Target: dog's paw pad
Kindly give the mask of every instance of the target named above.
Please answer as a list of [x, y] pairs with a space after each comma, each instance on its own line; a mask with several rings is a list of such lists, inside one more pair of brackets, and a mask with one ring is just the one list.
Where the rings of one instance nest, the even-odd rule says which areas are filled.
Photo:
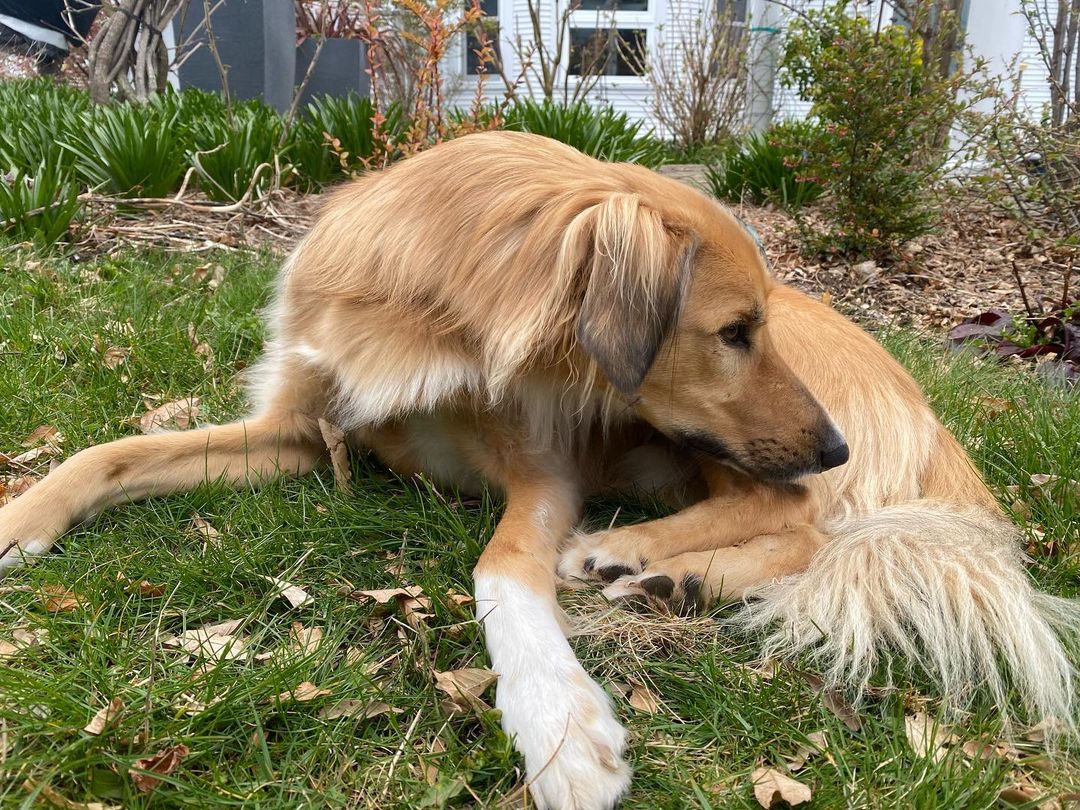
[[638, 572], [629, 566], [621, 564], [610, 564], [595, 570], [602, 581], [609, 583], [613, 582], [622, 577], [636, 574]]

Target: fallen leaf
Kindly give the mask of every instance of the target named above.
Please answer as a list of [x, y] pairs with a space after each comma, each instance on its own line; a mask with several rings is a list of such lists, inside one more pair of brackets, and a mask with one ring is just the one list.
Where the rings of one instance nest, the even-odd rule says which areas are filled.
[[942, 725], [922, 712], [918, 712], [913, 715], [905, 716], [905, 732], [910, 745], [913, 751], [920, 756], [932, 755], [935, 762], [940, 761], [946, 754], [945, 747], [957, 739]]
[[17, 628], [12, 631], [12, 640], [0, 640], [0, 659], [9, 658], [28, 648], [36, 646], [41, 643], [47, 636], [47, 631], [43, 629], [33, 631], [22, 628]]
[[193, 655], [218, 661], [239, 659], [247, 657], [246, 643], [248, 639], [235, 636], [234, 632], [241, 624], [243, 620], [235, 619], [203, 626], [185, 631], [179, 635], [166, 637], [162, 643], [168, 646], [178, 647]]
[[811, 733], [807, 736], [808, 744], [800, 745], [793, 757], [786, 762], [788, 769], [794, 772], [800, 770], [813, 756], [827, 751], [827, 740], [823, 731], [819, 731]]
[[309, 681], [304, 681], [292, 689], [281, 693], [276, 698], [276, 702], [307, 702], [331, 694], [331, 690], [318, 687]]
[[185, 757], [190, 754], [190, 750], [186, 745], [180, 744], [162, 750], [150, 757], [137, 760], [129, 770], [129, 774], [139, 791], [146, 794], [157, 788], [161, 781], [161, 777], [173, 773], [179, 766]]
[[41, 425], [35, 429], [22, 441], [21, 446], [25, 448], [31, 448], [41, 444], [46, 444], [57, 445], [63, 443], [63, 437], [55, 426], [48, 425]]
[[130, 355], [131, 349], [127, 347], [120, 347], [112, 346], [105, 351], [102, 357], [103, 365], [112, 371], [125, 362]]
[[1015, 406], [1011, 400], [986, 396], [977, 396], [974, 401], [991, 415], [995, 415], [1012, 410]]
[[339, 492], [350, 494], [352, 490], [352, 471], [349, 462], [347, 445], [345, 441], [345, 434], [340, 428], [319, 417], [318, 422], [322, 436], [330, 455], [336, 487]]
[[[428, 760], [427, 756], [420, 757], [425, 779], [429, 785], [435, 785], [439, 779], [440, 773], [437, 767]], [[430, 748], [429, 755], [438, 755], [446, 752], [446, 746], [438, 736], [432, 742]]]
[[203, 518], [198, 515], [194, 515], [190, 522], [191, 528], [196, 532], [201, 535], [204, 542], [210, 546], [214, 546], [218, 543], [220, 534], [218, 530]]
[[482, 713], [490, 708], [482, 699], [482, 694], [499, 678], [495, 672], [484, 668], [465, 668], [454, 670], [434, 673], [436, 688], [450, 696], [442, 705], [450, 714], [472, 711]]
[[5, 463], [10, 466], [17, 466], [26, 467], [41, 457], [55, 455], [60, 451], [57, 446], [50, 444], [46, 444], [15, 455], [0, 454], [0, 463]]
[[655, 694], [644, 685], [639, 683], [631, 682], [632, 688], [628, 701], [631, 706], [640, 711], [650, 714], [655, 714], [660, 711], [661, 705]]
[[111, 700], [95, 714], [88, 724], [83, 728], [84, 732], [95, 736], [101, 734], [118, 719], [120, 713], [123, 706], [122, 700], [118, 697]]
[[137, 582], [129, 579], [121, 572], [117, 578], [123, 585], [127, 591], [137, 593], [142, 596], [157, 597], [164, 595], [166, 589], [164, 585], [154, 584], [145, 579]]
[[447, 598], [452, 603], [459, 606], [464, 606], [474, 603], [474, 598], [467, 594], [458, 593], [452, 589], [447, 590]]
[[70, 800], [48, 785], [39, 783], [29, 778], [22, 783], [25, 790], [32, 792], [37, 791], [37, 795], [52, 806], [64, 810], [118, 810], [117, 806], [109, 805], [99, 802], [81, 802]]
[[847, 728], [853, 732], [861, 731], [862, 721], [853, 706], [847, 702], [837, 690], [828, 689], [823, 692], [822, 699], [825, 706], [844, 723]]
[[187, 333], [190, 344], [195, 354], [203, 358], [203, 365], [204, 369], [208, 370], [212, 367], [214, 359], [214, 353], [212, 347], [204, 340], [199, 340], [196, 333], [195, 326], [189, 323], [187, 329]]
[[137, 421], [138, 426], [143, 433], [150, 433], [165, 429], [176, 429], [181, 430], [189, 428], [198, 416], [201, 401], [199, 397], [189, 397], [164, 404], [147, 411]]
[[368, 701], [349, 699], [344, 699], [322, 709], [319, 714], [321, 718], [331, 720], [344, 717], [356, 719], [367, 719], [386, 714], [401, 714], [403, 710], [379, 701]]
[[802, 804], [811, 800], [812, 793], [809, 787], [786, 775], [772, 768], [758, 768], [752, 773], [751, 778], [755, 797], [760, 806], [767, 809], [775, 807], [784, 802], [792, 806]]
[[278, 594], [287, 600], [293, 608], [298, 608], [312, 601], [312, 597], [304, 589], [289, 582], [275, 577], [263, 575], [263, 578], [275, 585]]
[[304, 626], [299, 622], [293, 622], [290, 628], [288, 647], [289, 651], [303, 655], [309, 655], [315, 652], [322, 643], [324, 633], [321, 628], [309, 628]]
[[81, 604], [81, 598], [77, 593], [62, 586], [49, 584], [43, 587], [42, 602], [46, 610], [51, 613], [65, 612], [78, 608]]

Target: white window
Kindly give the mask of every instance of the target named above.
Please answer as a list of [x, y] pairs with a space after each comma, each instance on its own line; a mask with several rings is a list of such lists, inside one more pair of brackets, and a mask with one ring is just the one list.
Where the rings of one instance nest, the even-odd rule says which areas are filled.
[[569, 16], [569, 49], [568, 70], [571, 75], [640, 76], [651, 39], [655, 33], [658, 11], [657, 6], [664, 0], [578, 0]]
[[[484, 14], [478, 25], [482, 28], [497, 60], [501, 58], [500, 41], [499, 0], [480, 0], [479, 5]], [[466, 32], [465, 61], [465, 74], [470, 75], [475, 75], [481, 72], [492, 73], [492, 64], [484, 65], [484, 71], [480, 71], [481, 63], [478, 53], [481, 49], [481, 43], [475, 29]]]

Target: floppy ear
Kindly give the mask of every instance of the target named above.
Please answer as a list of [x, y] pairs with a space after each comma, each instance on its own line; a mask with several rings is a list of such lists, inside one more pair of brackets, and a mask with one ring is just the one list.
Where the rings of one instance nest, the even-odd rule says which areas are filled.
[[580, 271], [585, 275], [585, 292], [576, 323], [576, 339], [620, 393], [631, 397], [640, 387], [660, 348], [676, 322], [698, 242], [692, 235], [677, 233], [666, 227], [657, 211], [645, 206], [636, 194], [614, 194], [576, 218], [566, 238], [581, 256]]

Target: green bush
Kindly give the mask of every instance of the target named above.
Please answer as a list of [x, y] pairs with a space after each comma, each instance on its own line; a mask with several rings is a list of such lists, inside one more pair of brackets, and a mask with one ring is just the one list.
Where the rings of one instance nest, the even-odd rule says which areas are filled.
[[70, 168], [75, 156], [60, 145], [66, 134], [76, 127], [89, 106], [88, 96], [83, 92], [45, 80], [13, 80], [0, 83], [0, 151], [0, 172], [15, 169], [31, 175], [42, 165]]
[[877, 30], [868, 18], [850, 15], [848, 0], [836, 0], [822, 10], [812, 10], [794, 20], [786, 38], [781, 63], [781, 79], [812, 105], [812, 116], [823, 126], [819, 136], [799, 145], [798, 173], [824, 185], [830, 194], [824, 207], [831, 225], [823, 238], [808, 238], [809, 249], [867, 255], [889, 254], [899, 243], [928, 231], [937, 213], [930, 190], [941, 175], [946, 157], [941, 138], [961, 111], [977, 98], [969, 93], [962, 102], [958, 90], [972, 86], [972, 73], [957, 69], [944, 78], [938, 64], [924, 64], [923, 41], [909, 26], [889, 25]]
[[101, 192], [134, 197], [163, 197], [176, 190], [187, 166], [182, 135], [177, 128], [177, 112], [166, 106], [125, 104], [105, 107], [92, 107], [65, 136], [61, 145], [73, 154], [75, 174], [89, 186]]
[[[363, 169], [365, 161], [373, 157], [377, 149], [374, 133], [373, 119], [375, 111], [370, 99], [351, 92], [345, 97], [326, 96], [318, 97], [308, 104], [304, 114], [296, 124], [294, 131], [295, 146], [293, 154], [299, 174], [318, 183], [325, 183], [350, 171]], [[407, 127], [408, 120], [397, 105], [391, 105], [382, 128], [393, 142]], [[333, 149], [327, 135], [335, 142]]]
[[18, 239], [36, 242], [48, 246], [65, 236], [79, 208], [78, 185], [61, 167], [44, 164], [31, 174], [18, 170], [0, 177], [0, 230]]
[[[737, 201], [748, 201], [757, 204], [773, 203], [789, 210], [796, 210], [820, 197], [823, 189], [820, 184], [799, 176], [793, 167], [800, 158], [802, 145], [816, 136], [815, 128], [808, 124], [784, 124], [773, 128], [768, 134], [754, 134], [734, 143], [718, 161], [707, 168], [706, 179], [713, 195], [719, 198]], [[799, 144], [799, 149], [792, 148], [794, 144]]]
[[598, 107], [582, 102], [567, 105], [527, 100], [517, 102], [507, 108], [504, 114], [504, 125], [506, 129], [543, 135], [562, 142], [596, 158], [611, 161], [639, 163], [651, 167], [662, 165], [667, 160], [667, 145], [654, 136], [652, 130], [642, 130], [643, 123], [632, 121], [626, 113], [618, 113], [609, 107]]
[[191, 123], [192, 145], [187, 159], [196, 170], [201, 190], [211, 199], [217, 201], [235, 201], [240, 199], [251, 189], [256, 196], [269, 185], [276, 170], [288, 168], [284, 149], [279, 146], [283, 124], [282, 118], [271, 108], [259, 102], [249, 102], [235, 107], [231, 115], [211, 116], [201, 120], [196, 119]]

